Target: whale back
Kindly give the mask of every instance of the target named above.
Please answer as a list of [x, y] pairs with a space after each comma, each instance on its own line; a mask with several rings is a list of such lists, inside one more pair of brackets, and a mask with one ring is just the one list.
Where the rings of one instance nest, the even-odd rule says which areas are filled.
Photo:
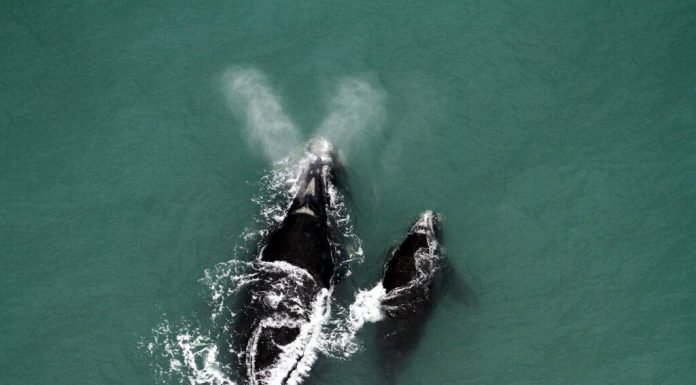
[[386, 293], [381, 299], [381, 307], [385, 315], [384, 319], [378, 323], [376, 337], [380, 352], [380, 363], [390, 382], [394, 382], [398, 371], [405, 365], [411, 352], [417, 345], [423, 332], [425, 323], [433, 309], [434, 301], [434, 287], [439, 275], [442, 259], [439, 241], [441, 234], [438, 217], [429, 211], [422, 214], [411, 228], [403, 241], [389, 253], [385, 267], [382, 283]]
[[279, 226], [270, 232], [261, 254], [261, 260], [270, 262], [283, 261], [304, 269], [312, 275], [322, 287], [329, 288], [335, 268], [335, 264], [332, 256], [333, 252], [332, 237], [326, 212], [330, 202], [328, 191], [328, 186], [332, 177], [330, 165], [321, 159], [317, 159], [314, 163], [310, 164], [299, 180], [297, 192], [289, 208], [288, 213]]
[[386, 291], [390, 292], [397, 288], [406, 286], [417, 276], [417, 272], [415, 256], [419, 249], [424, 248], [428, 248], [428, 243], [426, 235], [421, 233], [410, 233], [401, 245], [396, 248], [387, 262], [385, 267], [385, 271], [383, 279], [383, 285]]
[[329, 287], [334, 270], [334, 263], [331, 253], [331, 245], [329, 239], [329, 232], [326, 222], [307, 214], [294, 214], [287, 217], [279, 228], [270, 234], [267, 244], [263, 251], [261, 259], [268, 262], [279, 261], [284, 261], [304, 269], [308, 272], [324, 287]]

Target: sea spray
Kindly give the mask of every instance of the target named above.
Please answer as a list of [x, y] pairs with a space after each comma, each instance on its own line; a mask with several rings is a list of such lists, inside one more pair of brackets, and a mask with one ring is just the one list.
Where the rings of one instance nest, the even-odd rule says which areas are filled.
[[272, 161], [277, 161], [283, 158], [293, 149], [298, 147], [301, 141], [298, 131], [291, 119], [284, 113], [280, 99], [270, 86], [263, 74], [254, 69], [244, 68], [232, 68], [223, 74], [223, 89], [230, 107], [241, 119], [245, 121], [248, 137], [253, 146], [260, 146], [267, 158]]
[[[265, 76], [259, 71], [253, 68], [233, 67], [225, 72], [222, 78], [223, 90], [230, 108], [245, 125], [247, 138], [252, 146], [260, 148], [270, 162], [277, 162], [299, 147], [302, 141], [300, 132], [294, 123], [284, 112], [280, 98], [270, 85]], [[347, 149], [355, 140], [368, 138], [381, 130], [381, 125], [385, 115], [384, 102], [387, 94], [375, 82], [367, 77], [354, 76], [341, 79], [336, 87], [335, 94], [329, 101], [327, 115], [316, 130], [316, 135], [326, 138], [343, 149]]]
[[341, 148], [349, 148], [350, 143], [357, 138], [370, 134], [370, 130], [379, 131], [385, 114], [384, 103], [386, 96], [385, 92], [373, 82], [361, 77], [349, 77], [341, 80], [338, 85], [335, 94], [328, 107], [328, 115], [323, 121], [317, 131], [318, 135], [325, 137]]

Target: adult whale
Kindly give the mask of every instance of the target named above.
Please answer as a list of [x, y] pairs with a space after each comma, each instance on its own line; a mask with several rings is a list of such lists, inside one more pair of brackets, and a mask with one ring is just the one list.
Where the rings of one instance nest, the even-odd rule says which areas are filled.
[[432, 309], [444, 258], [441, 253], [441, 230], [439, 216], [430, 210], [421, 213], [403, 241], [388, 254], [381, 283], [386, 293], [381, 298], [381, 306], [384, 319], [378, 323], [376, 336], [383, 368], [393, 382], [397, 371], [403, 365], [420, 338], [426, 320]]
[[310, 154], [309, 163], [304, 169], [296, 185], [297, 191], [284, 219], [279, 226], [270, 232], [259, 260], [270, 262], [283, 261], [302, 268], [312, 275], [322, 287], [329, 288], [334, 271], [335, 265], [332, 253], [332, 234], [327, 214], [329, 209], [330, 201], [329, 190], [333, 181], [332, 158], [331, 146], [327, 142], [321, 141], [310, 147]]
[[319, 140], [311, 145], [293, 189], [294, 196], [282, 221], [268, 231], [256, 262], [259, 271], [255, 276], [255, 283], [248, 292], [243, 310], [244, 328], [237, 328], [237, 333], [243, 340], [246, 376], [250, 384], [261, 385], [298, 384], [307, 375], [316, 357], [315, 348], [322, 326], [328, 317], [330, 294], [335, 276], [338, 248], [334, 239], [334, 230], [330, 218], [331, 203], [330, 192], [333, 187], [333, 155], [330, 143]]

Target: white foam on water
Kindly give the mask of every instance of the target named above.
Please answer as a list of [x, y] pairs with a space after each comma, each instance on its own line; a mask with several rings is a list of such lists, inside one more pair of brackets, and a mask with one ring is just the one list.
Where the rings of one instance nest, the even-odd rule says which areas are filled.
[[355, 326], [360, 327], [366, 322], [376, 322], [382, 320], [384, 316], [381, 309], [381, 299], [386, 293], [381, 281], [371, 290], [361, 290], [356, 294], [354, 303], [350, 305], [349, 321]]
[[165, 318], [153, 331], [152, 340], [146, 344], [142, 343], [141, 348], [147, 351], [153, 358], [157, 358], [152, 365], [161, 383], [166, 384], [174, 382], [181, 384], [234, 385], [238, 384], [226, 374], [230, 371], [229, 365], [221, 364], [219, 358], [219, 353], [217, 345], [207, 334], [185, 322], [174, 329]]
[[363, 135], [369, 130], [379, 130], [385, 115], [384, 102], [387, 94], [372, 82], [365, 78], [357, 77], [349, 77], [343, 79], [339, 82], [335, 96], [329, 104], [329, 113], [316, 132], [320, 135], [327, 138], [342, 148], [348, 148], [353, 139]]
[[[247, 368], [256, 375], [250, 379], [250, 383], [256, 385], [264, 385], [281, 384], [285, 380], [288, 385], [300, 384], [308, 376], [312, 366], [318, 357], [319, 347], [321, 346], [322, 328], [330, 317], [330, 292], [326, 289], [322, 289], [311, 304], [311, 312], [307, 320], [299, 321], [295, 319], [279, 318], [273, 317], [262, 320], [259, 327], [255, 331], [250, 341], [247, 356]], [[254, 365], [254, 358], [256, 354], [257, 341], [262, 330], [267, 327], [299, 327], [300, 331], [297, 337], [290, 343], [282, 347], [282, 352], [277, 362], [261, 371], [256, 371]]]
[[221, 370], [221, 365], [218, 361], [218, 349], [216, 345], [206, 337], [202, 335], [198, 335], [194, 336], [188, 333], [177, 335], [177, 343], [183, 354], [184, 360], [183, 364], [189, 369], [192, 375], [189, 376], [190, 382], [194, 384], [235, 385], [235, 383], [226, 377]]
[[332, 320], [332, 324], [330, 329], [326, 331], [326, 335], [324, 339], [322, 348], [324, 353], [331, 356], [346, 358], [359, 351], [361, 346], [357, 336], [358, 331], [368, 322], [376, 322], [383, 319], [382, 305], [381, 301], [385, 294], [385, 290], [380, 280], [376, 286], [369, 290], [359, 290], [355, 296], [355, 300], [349, 307], [347, 312], [344, 310], [340, 312], [343, 315]]
[[[328, 290], [324, 289], [319, 295], [313, 305], [312, 315], [309, 322], [306, 327], [308, 330], [305, 334], [309, 336], [301, 353], [301, 358], [294, 371], [290, 373], [287, 384], [290, 385], [300, 384], [309, 374], [311, 367], [318, 357], [318, 352], [321, 346], [322, 328], [327, 322], [331, 315], [331, 305], [330, 307], [331, 294]], [[306, 332], [302, 329], [301, 335]]]
[[264, 75], [255, 69], [247, 68], [233, 68], [226, 71], [223, 76], [223, 90], [227, 98], [229, 105], [236, 114], [246, 122], [247, 132], [252, 145], [261, 147], [269, 160], [276, 161], [284, 157], [301, 143], [299, 132], [290, 118], [284, 113], [280, 99], [268, 83]]

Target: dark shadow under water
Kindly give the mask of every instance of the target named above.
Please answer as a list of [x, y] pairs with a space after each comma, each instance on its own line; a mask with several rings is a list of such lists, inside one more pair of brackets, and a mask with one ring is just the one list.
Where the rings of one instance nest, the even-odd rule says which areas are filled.
[[393, 298], [386, 299], [383, 303], [387, 310], [384, 319], [376, 324], [375, 344], [377, 350], [378, 364], [384, 377], [385, 383], [396, 384], [400, 373], [410, 364], [412, 354], [418, 347], [420, 341], [424, 336], [426, 325], [444, 296], [450, 296], [458, 306], [476, 307], [476, 294], [466, 275], [456, 271], [447, 257], [443, 257], [438, 271], [429, 284], [414, 287], [405, 292]]

